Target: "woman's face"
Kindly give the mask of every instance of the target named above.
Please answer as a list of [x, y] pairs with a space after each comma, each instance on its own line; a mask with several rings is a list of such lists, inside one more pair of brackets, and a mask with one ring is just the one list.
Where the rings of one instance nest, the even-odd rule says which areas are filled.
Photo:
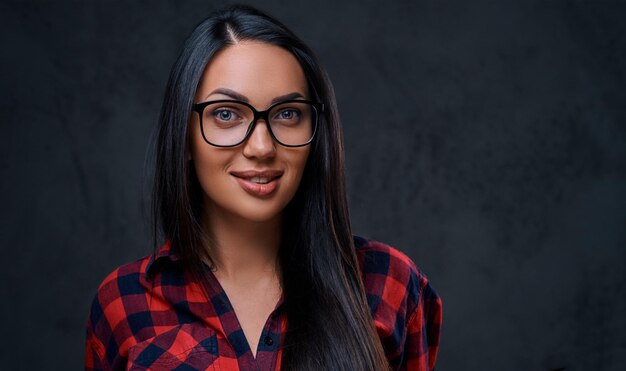
[[[264, 120], [259, 120], [254, 130], [245, 142], [235, 147], [223, 148], [213, 146], [205, 142], [201, 133], [199, 115], [193, 112], [190, 124], [190, 156], [204, 194], [205, 211], [213, 218], [232, 217], [259, 222], [274, 220], [280, 217], [282, 211], [295, 194], [301, 179], [309, 152], [309, 146], [299, 147], [285, 147], [275, 142], [271, 136]], [[279, 47], [255, 41], [243, 41], [219, 51], [206, 67], [195, 96], [195, 102], [201, 102], [226, 99], [245, 100], [258, 111], [267, 109], [270, 105], [283, 97], [308, 99], [307, 83], [300, 65], [291, 53]]]

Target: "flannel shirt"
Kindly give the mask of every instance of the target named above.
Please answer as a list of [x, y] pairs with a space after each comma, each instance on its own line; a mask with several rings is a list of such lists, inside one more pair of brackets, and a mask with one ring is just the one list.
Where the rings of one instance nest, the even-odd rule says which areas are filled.
[[[114, 270], [102, 283], [93, 302], [88, 321], [85, 358], [85, 370], [129, 369], [137, 370], [280, 370], [281, 346], [287, 327], [281, 299], [267, 320], [254, 357], [227, 297], [214, 275], [208, 270], [206, 283], [198, 283], [183, 272], [179, 259], [167, 243], [155, 253]], [[408, 257], [399, 251], [384, 244], [355, 237], [356, 248], [369, 306], [386, 355], [393, 370], [433, 370], [438, 349], [442, 313], [441, 301], [425, 277]], [[208, 302], [202, 288], [203, 284], [209, 298]]]

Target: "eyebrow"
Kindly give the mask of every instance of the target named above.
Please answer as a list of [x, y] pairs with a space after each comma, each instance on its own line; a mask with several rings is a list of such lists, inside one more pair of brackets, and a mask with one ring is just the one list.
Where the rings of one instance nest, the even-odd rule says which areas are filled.
[[[227, 88], [218, 88], [209, 93], [205, 98], [205, 100], [212, 95], [219, 94], [227, 96], [233, 99], [238, 100], [248, 103], [250, 102], [246, 96]], [[301, 93], [297, 92], [294, 92], [276, 97], [272, 99], [271, 104], [283, 101], [295, 99], [300, 98], [305, 98]]]
[[271, 102], [271, 104], [272, 104], [283, 101], [290, 100], [298, 98], [304, 98], [304, 97], [301, 93], [295, 92], [294, 92], [274, 98]]

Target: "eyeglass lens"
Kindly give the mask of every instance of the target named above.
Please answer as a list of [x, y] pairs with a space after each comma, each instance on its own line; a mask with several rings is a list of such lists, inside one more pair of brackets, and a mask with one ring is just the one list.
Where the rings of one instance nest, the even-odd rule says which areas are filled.
[[[254, 112], [249, 106], [236, 102], [219, 102], [209, 104], [205, 107], [202, 116], [203, 132], [207, 141], [213, 144], [223, 146], [236, 145], [244, 139], [250, 126], [254, 119]], [[308, 143], [313, 135], [315, 122], [317, 118], [315, 108], [308, 102], [284, 102], [273, 107], [268, 114], [269, 125], [273, 134], [280, 143], [293, 146], [302, 145]]]

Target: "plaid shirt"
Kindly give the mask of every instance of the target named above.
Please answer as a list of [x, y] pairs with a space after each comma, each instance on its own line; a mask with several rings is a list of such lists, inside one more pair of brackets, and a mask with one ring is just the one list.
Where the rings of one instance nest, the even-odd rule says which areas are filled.
[[[213, 274], [209, 272], [204, 288], [211, 299], [207, 301], [200, 283], [192, 280], [182, 271], [179, 259], [166, 244], [154, 254], [118, 268], [103, 281], [92, 304], [87, 331], [85, 368], [89, 370], [113, 369], [156, 370], [280, 370], [282, 340], [286, 331], [286, 318], [280, 301], [267, 320], [254, 358], [228, 298]], [[384, 244], [355, 237], [358, 259], [362, 272], [368, 301], [377, 331], [393, 370], [432, 370], [434, 366], [438, 348], [441, 320], [441, 301], [426, 278], [406, 255]]]

